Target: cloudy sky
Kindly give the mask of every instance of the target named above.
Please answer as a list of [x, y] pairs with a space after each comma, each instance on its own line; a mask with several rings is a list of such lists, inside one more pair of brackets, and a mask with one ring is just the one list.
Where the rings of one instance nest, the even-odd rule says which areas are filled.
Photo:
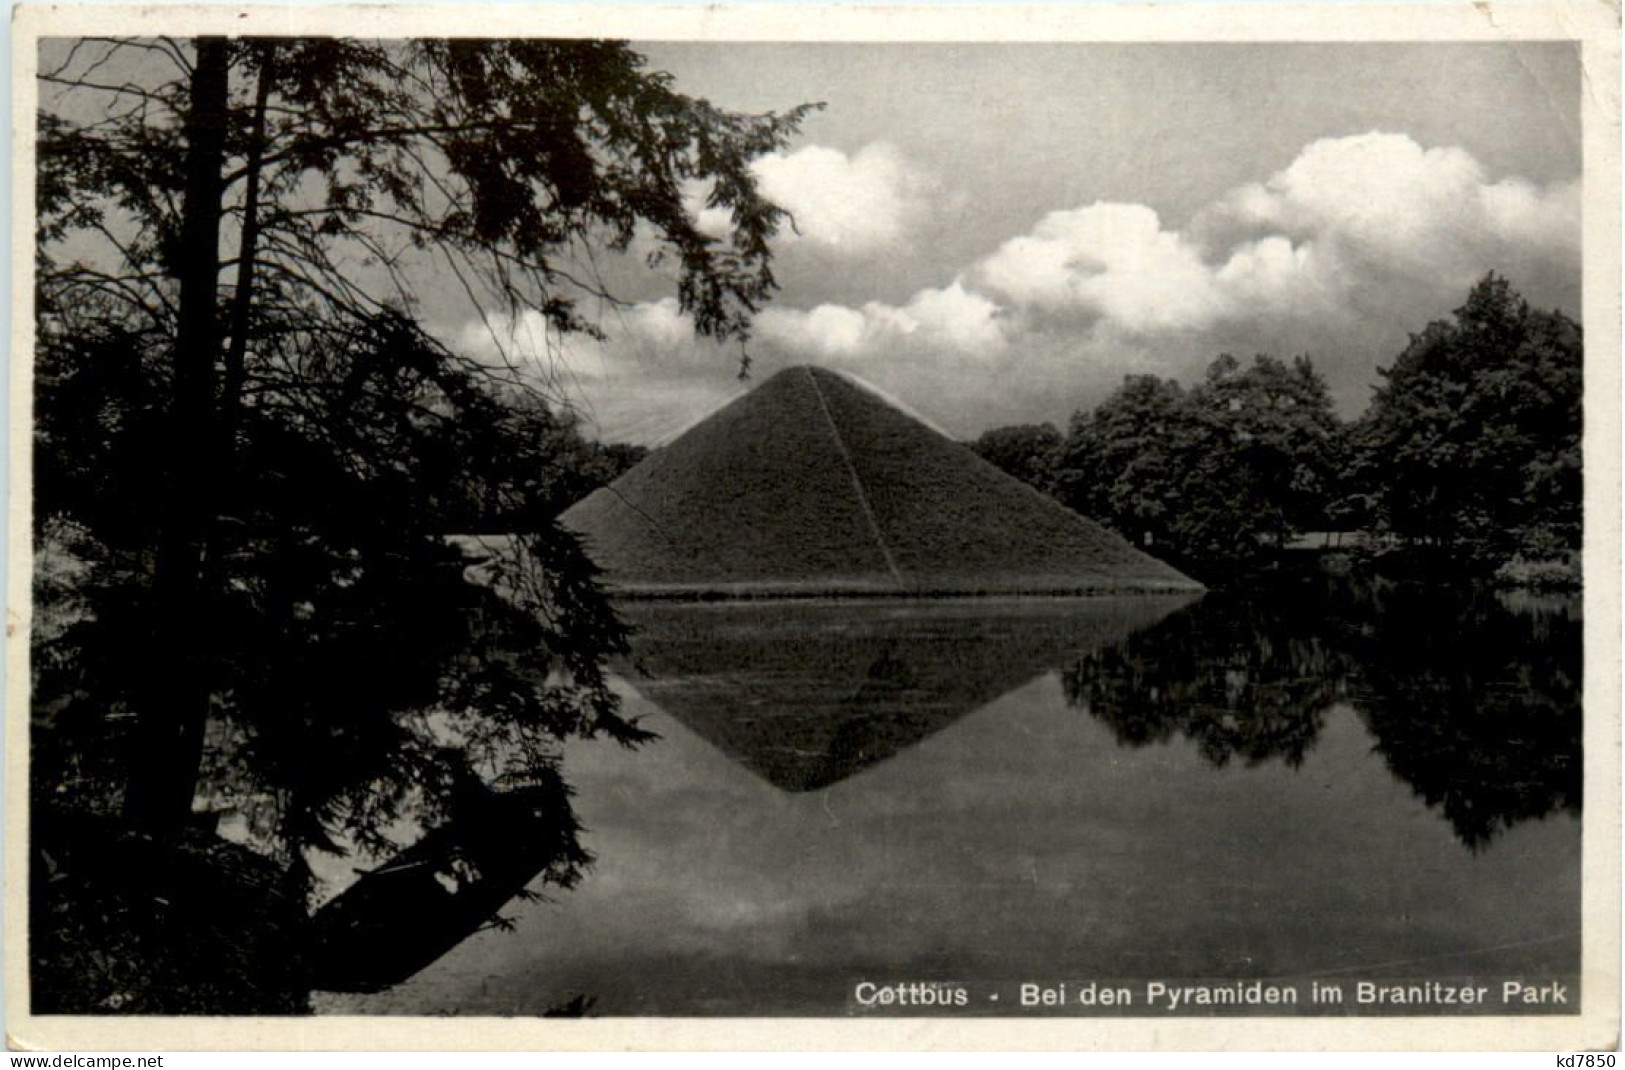
[[[760, 317], [750, 346], [758, 381], [785, 364], [813, 362], [857, 373], [958, 436], [1013, 422], [1057, 421], [1100, 400], [1129, 373], [1153, 373], [1192, 382], [1219, 352], [1312, 355], [1347, 417], [1364, 408], [1378, 366], [1390, 364], [1410, 333], [1449, 313], [1487, 270], [1502, 272], [1534, 303], [1579, 314], [1580, 158], [1578, 55], [1570, 45], [764, 45], [638, 44], [654, 68], [672, 72], [679, 90], [736, 110], [758, 111], [824, 101], [790, 149], [756, 165], [766, 194], [793, 212], [799, 233], [784, 235], [775, 266], [783, 289]], [[619, 284], [633, 305], [600, 313], [608, 341], [565, 346], [573, 396], [605, 439], [658, 443], [738, 393], [737, 350], [698, 343], [661, 280], [627, 275]], [[437, 325], [470, 351], [495, 347], [485, 326], [466, 319]], [[522, 322], [515, 331], [519, 349], [536, 342]]]

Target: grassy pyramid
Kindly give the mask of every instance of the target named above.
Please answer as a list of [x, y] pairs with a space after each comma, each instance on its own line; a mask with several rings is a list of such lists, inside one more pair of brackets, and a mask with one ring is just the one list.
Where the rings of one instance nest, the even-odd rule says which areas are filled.
[[619, 593], [649, 597], [720, 597], [919, 594], [1082, 593], [1195, 590], [1200, 585], [1120, 537], [1007, 475], [858, 383], [829, 370], [803, 366], [784, 369], [564, 513], [563, 522], [584, 537], [589, 551]]

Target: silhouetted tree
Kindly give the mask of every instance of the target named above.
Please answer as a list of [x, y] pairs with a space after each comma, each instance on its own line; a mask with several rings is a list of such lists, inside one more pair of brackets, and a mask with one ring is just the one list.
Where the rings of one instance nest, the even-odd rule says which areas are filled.
[[1130, 539], [1203, 572], [1205, 566], [1248, 564], [1301, 531], [1327, 524], [1327, 506], [1335, 482], [1339, 428], [1324, 381], [1305, 356], [1289, 364], [1261, 355], [1247, 368], [1226, 354], [1211, 364], [1203, 382], [1190, 391], [1152, 376], [1135, 376], [1091, 413], [1075, 415], [1057, 465], [1057, 494], [1071, 506], [1116, 528]]
[[1367, 492], [1374, 498], [1383, 523], [1405, 539], [1495, 564], [1517, 553], [1549, 558], [1578, 550], [1581, 532], [1582, 337], [1580, 327], [1561, 312], [1533, 310], [1503, 279], [1492, 273], [1478, 283], [1451, 321], [1436, 321], [1414, 336], [1391, 368], [1379, 370], [1383, 380], [1359, 429]]
[[[784, 215], [758, 192], [750, 160], [783, 145], [806, 111], [743, 117], [682, 95], [624, 44], [594, 40], [84, 39], [44, 46], [38, 140], [39, 530], [61, 532], [88, 568], [89, 613], [53, 641], [72, 646], [68, 676], [42, 676], [35, 702], [98, 711], [79, 721], [120, 733], [118, 801], [128, 821], [166, 835], [188, 822], [202, 768], [275, 804], [274, 840], [292, 858], [305, 846], [373, 845], [403, 808], [431, 816], [451, 803], [463, 774], [556, 779], [558, 739], [602, 731], [629, 743], [642, 735], [620, 718], [601, 669], [623, 638], [579, 547], [551, 518], [584, 488], [559, 456], [584, 447], [515, 362], [498, 369], [464, 360], [421, 328], [412, 312], [425, 268], [488, 315], [540, 323], [550, 335], [597, 332], [580, 303], [616, 300], [581, 266], [646, 234], [701, 334], [741, 338], [774, 285], [768, 245]], [[445, 534], [496, 525], [517, 537], [487, 555], [485, 582], [464, 575], [475, 557], [445, 542]], [[696, 187], [733, 221], [721, 242], [699, 230], [687, 199]]]
[[1052, 423], [1017, 425], [991, 429], [983, 433], [972, 446], [981, 457], [1007, 473], [1040, 490], [1048, 491], [1053, 477], [1057, 453], [1063, 442], [1062, 436]]
[[1174, 547], [1174, 527], [1183, 508], [1196, 429], [1186, 395], [1177, 383], [1152, 376], [1129, 376], [1119, 390], [1091, 412], [1074, 414], [1056, 463], [1055, 489], [1061, 500], [1078, 511], [1110, 525], [1139, 545]]
[[1325, 524], [1325, 508], [1334, 470], [1333, 448], [1339, 427], [1325, 382], [1307, 357], [1296, 357], [1291, 364], [1260, 354], [1245, 370], [1232, 358], [1222, 356], [1209, 367], [1207, 378], [1190, 396], [1204, 426], [1201, 472], [1205, 486], [1223, 488], [1228, 508], [1228, 526], [1280, 547], [1295, 533]]

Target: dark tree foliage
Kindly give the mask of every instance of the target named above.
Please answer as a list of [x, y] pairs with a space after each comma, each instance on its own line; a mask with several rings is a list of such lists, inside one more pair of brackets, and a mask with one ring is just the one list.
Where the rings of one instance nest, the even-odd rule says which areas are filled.
[[1377, 530], [1379, 522], [1379, 505], [1375, 492], [1377, 482], [1374, 471], [1363, 448], [1363, 425], [1358, 421], [1338, 424], [1329, 444], [1329, 454], [1336, 461], [1328, 479], [1323, 504], [1326, 531], [1336, 533], [1339, 545], [1343, 545], [1342, 536], [1346, 533], [1371, 532]]
[[1060, 498], [1074, 508], [1116, 528], [1132, 540], [1199, 570], [1212, 563], [1247, 564], [1301, 532], [1326, 523], [1325, 502], [1336, 471], [1334, 448], [1339, 428], [1324, 381], [1304, 356], [1289, 364], [1264, 355], [1245, 368], [1227, 354], [1212, 363], [1203, 382], [1191, 390], [1153, 376], [1134, 376], [1092, 412], [1076, 414], [1061, 451], [1055, 481]]
[[984, 433], [972, 444], [972, 449], [981, 457], [1007, 473], [1040, 490], [1048, 491], [1055, 467], [1056, 455], [1063, 442], [1062, 436], [1052, 423], [994, 428]]
[[[593, 585], [594, 568], [552, 522], [584, 479], [554, 443], [569, 437], [548, 408], [514, 398], [476, 371], [447, 363], [402, 319], [376, 323], [374, 339], [347, 350], [307, 352], [307, 366], [261, 379], [240, 431], [241, 473], [207, 587], [208, 648], [200, 657], [214, 701], [204, 786], [211, 803], [252, 815], [280, 845], [338, 850], [335, 834], [374, 850], [403, 812], [433, 820], [470, 773], [503, 785], [556, 779], [558, 739], [601, 731], [628, 744], [646, 737], [619, 716], [602, 674], [602, 657], [623, 650], [623, 630]], [[89, 608], [51, 644], [75, 655], [44, 661], [38, 694], [65, 697], [39, 753], [60, 737], [77, 762], [97, 761], [104, 796], [123, 790], [115, 758], [153, 651], [135, 638], [152, 612], [152, 548], [161, 519], [147, 492], [160, 449], [165, 389], [127, 336], [54, 340], [38, 355], [40, 511], [55, 523], [55, 541], [89, 569], [78, 592]], [[443, 536], [482, 527], [525, 534], [492, 546], [482, 582], [471, 582], [471, 548], [449, 544]], [[570, 683], [541, 687], [557, 669]]]
[[1326, 384], [1307, 357], [1299, 356], [1289, 364], [1261, 354], [1244, 370], [1233, 358], [1221, 357], [1209, 369], [1206, 381], [1190, 395], [1203, 427], [1200, 470], [1206, 484], [1224, 493], [1232, 508], [1226, 518], [1231, 528], [1258, 542], [1282, 546], [1293, 534], [1325, 524], [1324, 504], [1336, 462], [1332, 454], [1338, 426]]
[[276, 1015], [309, 1013], [309, 984], [302, 950], [308, 919], [305, 902], [274, 861], [198, 828], [161, 843], [98, 816], [56, 809], [34, 811], [31, 838], [41, 857], [30, 873], [30, 1006], [35, 1014], [201, 1014]]
[[1211, 581], [1267, 561], [1299, 534], [1317, 530], [1391, 535], [1433, 553], [1432, 563], [1482, 574], [1497, 571], [1506, 582], [1572, 584], [1582, 530], [1582, 340], [1579, 326], [1562, 313], [1534, 310], [1493, 273], [1476, 285], [1452, 322], [1435, 322], [1413, 338], [1378, 387], [1367, 413], [1350, 425], [1337, 420], [1325, 382], [1306, 356], [1287, 362], [1260, 355], [1247, 367], [1225, 354], [1209, 366], [1204, 380], [1190, 389], [1152, 376], [1134, 376], [1092, 411], [1075, 413], [1048, 480], [1059, 499]]
[[1159, 547], [1172, 545], [1174, 526], [1181, 511], [1195, 427], [1184, 391], [1177, 383], [1152, 376], [1128, 376], [1120, 389], [1090, 413], [1077, 413], [1072, 418], [1069, 433], [1058, 455], [1054, 482], [1058, 496], [1074, 509], [1111, 525], [1136, 544]]
[[589, 454], [579, 466], [591, 485], [588, 490], [611, 483], [625, 472], [638, 464], [647, 456], [649, 451], [647, 447], [635, 444], [587, 442]]
[[[250, 337], [345, 329], [328, 318], [415, 299], [414, 254], [426, 251], [451, 287], [479, 288], [488, 311], [532, 309], [561, 331], [597, 331], [579, 311], [582, 299], [616, 301], [595, 279], [574, 274], [571, 264], [597, 250], [627, 250], [644, 225], [676, 267], [679, 297], [703, 334], [726, 337], [748, 332], [751, 312], [774, 290], [769, 245], [785, 214], [758, 194], [749, 161], [783, 145], [806, 112], [743, 117], [676, 93], [667, 74], [645, 71], [643, 58], [621, 43], [597, 41], [255, 39], [184, 41], [80, 40], [59, 61], [43, 63], [38, 186], [41, 265], [49, 294], [71, 301], [93, 291], [114, 298], [153, 329], [177, 328], [174, 290], [188, 222], [214, 215], [243, 254], [220, 265], [233, 285], [219, 294], [242, 341], [223, 356], [240, 360]], [[735, 228], [725, 243], [701, 233], [685, 206], [683, 185], [693, 180], [709, 187], [708, 207], [730, 211]], [[101, 264], [52, 255], [56, 244], [91, 234], [123, 263]], [[187, 205], [188, 183], [202, 175], [209, 204]], [[356, 267], [373, 267], [384, 285], [365, 285]]]
[[[37, 538], [43, 562], [36, 688], [36, 798], [71, 807], [114, 810], [147, 832], [175, 836], [199, 801], [253, 812], [276, 851], [296, 864], [303, 849], [380, 849], [403, 817], [434, 823], [478, 782], [558, 786], [561, 741], [601, 733], [630, 744], [644, 734], [621, 718], [602, 671], [625, 637], [579, 544], [553, 520], [561, 509], [626, 466], [631, 452], [588, 445], [513, 358], [496, 369], [459, 358], [417, 323], [417, 291], [427, 285], [463, 292], [483, 315], [539, 318], [551, 336], [598, 330], [582, 310], [617, 301], [600, 280], [595, 259], [645, 240], [702, 334], [741, 339], [774, 286], [768, 245], [785, 215], [758, 192], [750, 161], [785, 144], [807, 109], [745, 117], [682, 95], [624, 44], [593, 40], [89, 39], [47, 43], [42, 59], [37, 200]], [[733, 220], [724, 240], [700, 232], [686, 202], [695, 187]], [[498, 531], [514, 537], [481, 545], [447, 536]]]
[[1491, 274], [1475, 286], [1451, 322], [1437, 321], [1415, 335], [1392, 367], [1381, 371], [1383, 380], [1356, 431], [1361, 454], [1360, 482], [1388, 528], [1406, 540], [1498, 564], [1516, 554], [1550, 558], [1579, 550], [1582, 525], [1582, 338], [1580, 326], [1562, 313], [1533, 310], [1503, 278]]

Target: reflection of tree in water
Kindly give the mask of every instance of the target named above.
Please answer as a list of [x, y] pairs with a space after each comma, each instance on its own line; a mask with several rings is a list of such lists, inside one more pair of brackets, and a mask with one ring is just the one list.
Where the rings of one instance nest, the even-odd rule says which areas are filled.
[[1166, 742], [1178, 736], [1193, 740], [1206, 760], [1221, 768], [1237, 757], [1251, 765], [1278, 758], [1296, 768], [1315, 743], [1324, 710], [1341, 694], [1347, 659], [1318, 631], [1314, 617], [1292, 611], [1291, 601], [1265, 601], [1217, 593], [1115, 647], [1085, 656], [1062, 676], [1067, 702], [1081, 707], [1112, 728], [1120, 744], [1135, 747]]
[[1508, 608], [1507, 601], [1396, 587], [1382, 599], [1381, 626], [1361, 635], [1361, 679], [1354, 700], [1391, 771], [1411, 785], [1429, 806], [1443, 812], [1465, 845], [1477, 849], [1514, 824], [1559, 812], [1580, 813], [1582, 780], [1581, 652], [1583, 630], [1576, 603]]
[[1326, 709], [1341, 698], [1356, 708], [1391, 772], [1449, 821], [1462, 842], [1474, 850], [1517, 822], [1580, 809], [1581, 763], [1580, 663], [1581, 631], [1577, 602], [1535, 602], [1456, 590], [1341, 580], [1297, 583], [1269, 590], [1216, 594], [1115, 646], [1083, 657], [1062, 677], [1067, 699], [1110, 727], [1121, 745], [1137, 747], [1183, 738], [1193, 741], [1205, 759], [1220, 768], [1236, 758], [1250, 765], [1277, 759], [1296, 768], [1314, 745]]

